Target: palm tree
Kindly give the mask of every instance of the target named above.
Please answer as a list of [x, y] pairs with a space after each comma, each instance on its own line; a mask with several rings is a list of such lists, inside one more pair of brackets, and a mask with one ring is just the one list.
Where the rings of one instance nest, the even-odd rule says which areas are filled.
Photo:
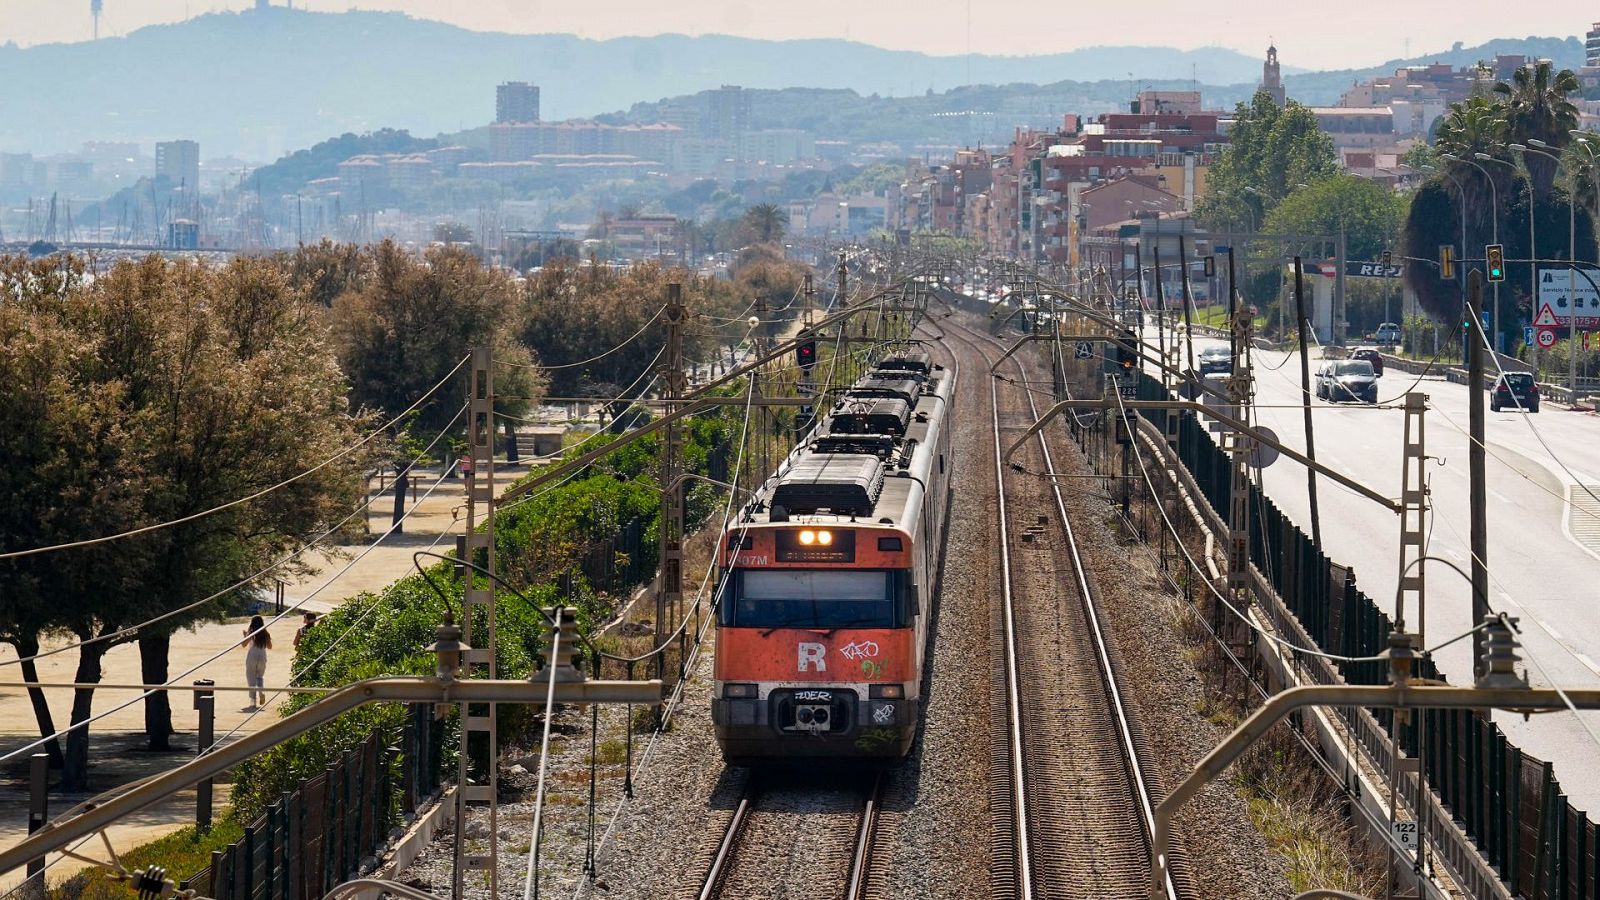
[[[1594, 221], [1600, 226], [1600, 141], [1588, 140], [1574, 140], [1566, 150], [1564, 162], [1566, 171], [1570, 173], [1570, 182], [1567, 187], [1574, 202], [1594, 213]], [[1600, 237], [1600, 227], [1596, 227], [1598, 237]]]
[[[1469, 243], [1476, 243], [1476, 235], [1495, 214], [1491, 200], [1494, 194], [1486, 180], [1485, 170], [1470, 162], [1478, 152], [1496, 155], [1506, 144], [1507, 123], [1503, 104], [1485, 96], [1474, 96], [1462, 102], [1452, 104], [1448, 113], [1438, 125], [1435, 147], [1442, 154], [1452, 155], [1458, 159], [1443, 161], [1452, 186], [1465, 193], [1460, 199], [1461, 205], [1468, 213], [1468, 224], [1474, 236], [1469, 238]], [[1511, 182], [1501, 180], [1506, 167], [1490, 166], [1487, 177], [1495, 179], [1495, 186], [1501, 196], [1509, 196]]]
[[[1550, 61], [1541, 61], [1515, 70], [1511, 83], [1499, 82], [1493, 87], [1505, 112], [1506, 136], [1510, 141], [1525, 144], [1531, 139], [1543, 141], [1554, 147], [1564, 147], [1570, 140], [1569, 132], [1578, 126], [1579, 117], [1577, 108], [1567, 97], [1581, 89], [1578, 80], [1572, 71], [1565, 69], [1556, 72]], [[1536, 155], [1528, 155], [1525, 161], [1537, 196], [1547, 196], [1555, 177], [1555, 161]]]
[[788, 224], [788, 213], [774, 204], [764, 203], [752, 206], [746, 212], [743, 218], [743, 224], [757, 242], [766, 243], [774, 242], [782, 238]]

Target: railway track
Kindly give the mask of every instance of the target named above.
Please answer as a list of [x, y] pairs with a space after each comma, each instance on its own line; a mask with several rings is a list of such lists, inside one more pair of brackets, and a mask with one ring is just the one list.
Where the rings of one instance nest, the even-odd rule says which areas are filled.
[[[1141, 736], [1122, 691], [1115, 654], [1106, 639], [1093, 586], [1068, 517], [1059, 482], [1036, 473], [1056, 472], [1045, 434], [1032, 441], [1008, 463], [1002, 455], [1013, 439], [1038, 420], [1038, 410], [1022, 360], [1013, 358], [1020, 386], [1002, 393], [998, 379], [991, 379], [991, 404], [1002, 572], [996, 646], [1003, 648], [1003, 665], [995, 670], [994, 720], [1006, 726], [992, 733], [991, 810], [996, 822], [992, 869], [994, 897], [1149, 897], [1148, 856], [1157, 794]], [[1000, 355], [993, 339], [951, 319], [945, 336], [969, 346], [989, 365]], [[1177, 900], [1180, 888], [1169, 879], [1161, 894]], [[1020, 463], [1030, 475], [1009, 470], [1009, 463]]]
[[[773, 878], [773, 869], [797, 863], [808, 869], [803, 875], [808, 897], [865, 900], [877, 847], [877, 826], [886, 775], [877, 772], [865, 776], [857, 787], [837, 792], [849, 797], [819, 797], [816, 784], [774, 784], [770, 777], [751, 772], [747, 779], [697, 894], [698, 900], [753, 896], [751, 885], [800, 884], [795, 878]], [[800, 843], [792, 840], [794, 822], [784, 823], [784, 817], [796, 815], [796, 804], [808, 807], [801, 813], [815, 820], [826, 820], [820, 833], [809, 834], [805, 854], [793, 852]], [[792, 838], [781, 846], [763, 842], [763, 832], [769, 830]], [[843, 808], [853, 800], [854, 816], [843, 814]]]

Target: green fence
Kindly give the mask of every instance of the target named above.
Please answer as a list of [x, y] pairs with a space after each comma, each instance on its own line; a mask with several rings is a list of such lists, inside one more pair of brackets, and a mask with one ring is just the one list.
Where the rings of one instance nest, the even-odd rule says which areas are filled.
[[389, 746], [393, 736], [376, 731], [358, 746], [340, 755], [327, 770], [302, 782], [247, 826], [240, 841], [212, 854], [211, 865], [180, 884], [216, 900], [298, 900], [321, 897], [338, 884], [359, 876], [363, 860], [378, 855], [387, 844], [392, 825], [439, 789], [442, 765], [443, 731], [430, 704], [412, 704], [398, 746]]
[[[1414, 756], [1421, 749], [1424, 776], [1461, 827], [1514, 892], [1531, 900], [1600, 900], [1600, 836], [1587, 815], [1571, 806], [1547, 763], [1531, 757], [1512, 745], [1498, 727], [1475, 711], [1430, 710], [1416, 716], [1396, 735], [1390, 712], [1376, 709], [1373, 716]], [[1353, 575], [1318, 552], [1309, 537], [1254, 485], [1250, 486], [1250, 559], [1320, 649], [1349, 657], [1372, 657], [1385, 651], [1393, 623], [1387, 614], [1357, 587]], [[1231, 461], [1192, 412], [1178, 413], [1178, 454], [1213, 510], [1229, 510], [1232, 490]], [[1382, 684], [1387, 676], [1384, 662], [1338, 662], [1337, 669], [1349, 684]], [[1160, 399], [1167, 395], [1159, 381], [1145, 374], [1137, 392], [1140, 399]], [[1430, 659], [1417, 660], [1417, 676], [1444, 679]], [[1148, 410], [1140, 413], [1158, 427], [1163, 427], [1168, 411]]]

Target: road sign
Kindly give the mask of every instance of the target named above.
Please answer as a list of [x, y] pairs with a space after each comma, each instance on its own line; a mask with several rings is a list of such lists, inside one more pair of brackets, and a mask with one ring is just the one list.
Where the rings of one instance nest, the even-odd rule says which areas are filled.
[[1536, 342], [1541, 349], [1551, 349], [1556, 343], [1557, 339], [1555, 330], [1547, 328], [1540, 328], [1537, 333]]
[[1540, 308], [1538, 313], [1533, 322], [1533, 326], [1537, 328], [1555, 328], [1561, 325], [1554, 314], [1552, 307], [1549, 303], [1543, 303]]
[[1353, 261], [1346, 260], [1345, 265], [1345, 275], [1352, 277], [1402, 278], [1404, 274], [1403, 266], [1381, 263], [1383, 262]]
[[[1269, 467], [1280, 458], [1281, 454], [1278, 448], [1260, 440], [1253, 441], [1249, 459], [1249, 466], [1259, 469]], [[1271, 429], [1266, 427], [1259, 427], [1255, 430], [1261, 435], [1274, 443], [1278, 442], [1277, 434]]]
[[1088, 341], [1080, 341], [1075, 344], [1074, 355], [1075, 359], [1084, 360], [1088, 360], [1094, 358], [1094, 348], [1092, 342]]
[[1524, 345], [1532, 346], [1535, 339], [1533, 326], [1529, 325], [1524, 327]]
[[1137, 399], [1138, 382], [1128, 377], [1119, 377], [1114, 373], [1104, 373], [1104, 392], [1106, 396], [1110, 395], [1114, 387], [1117, 394], [1127, 401]]
[[1391, 834], [1396, 843], [1402, 848], [1409, 851], [1416, 851], [1418, 843], [1418, 829], [1416, 821], [1392, 821], [1391, 826]]
[[1600, 291], [1596, 287], [1600, 282], [1600, 269], [1589, 263], [1578, 263], [1575, 267], [1559, 266], [1543, 266], [1539, 268], [1538, 280], [1540, 312], [1548, 306], [1553, 317], [1550, 326], [1566, 327], [1575, 312], [1578, 327], [1600, 327]]

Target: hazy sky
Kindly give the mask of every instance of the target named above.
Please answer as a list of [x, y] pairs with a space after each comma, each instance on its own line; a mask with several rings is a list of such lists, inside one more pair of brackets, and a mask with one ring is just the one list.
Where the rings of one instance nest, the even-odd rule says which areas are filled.
[[[842, 37], [891, 48], [943, 53], [1037, 54], [1100, 44], [1149, 44], [1188, 48], [1217, 45], [1257, 54], [1273, 39], [1286, 66], [1338, 68], [1372, 65], [1391, 58], [1448, 48], [1456, 40], [1472, 45], [1494, 37], [1580, 35], [1600, 14], [1600, 8], [1572, 0], [1511, 6], [1500, 0], [1452, 0], [1445, 15], [1437, 1], [1350, 0], [1339, 4], [1285, 2], [1281, 0], [1143, 0], [1124, 4], [1069, 0], [696, 0], [551, 0], [294, 0], [297, 7], [331, 12], [354, 8], [395, 10], [476, 29], [515, 32], [569, 32], [595, 38], [668, 32], [732, 34], [763, 38]], [[89, 0], [0, 0], [0, 40], [28, 44], [86, 39], [90, 33]], [[217, 10], [246, 8], [255, 0], [104, 0], [101, 35], [119, 35], [144, 25]]]

